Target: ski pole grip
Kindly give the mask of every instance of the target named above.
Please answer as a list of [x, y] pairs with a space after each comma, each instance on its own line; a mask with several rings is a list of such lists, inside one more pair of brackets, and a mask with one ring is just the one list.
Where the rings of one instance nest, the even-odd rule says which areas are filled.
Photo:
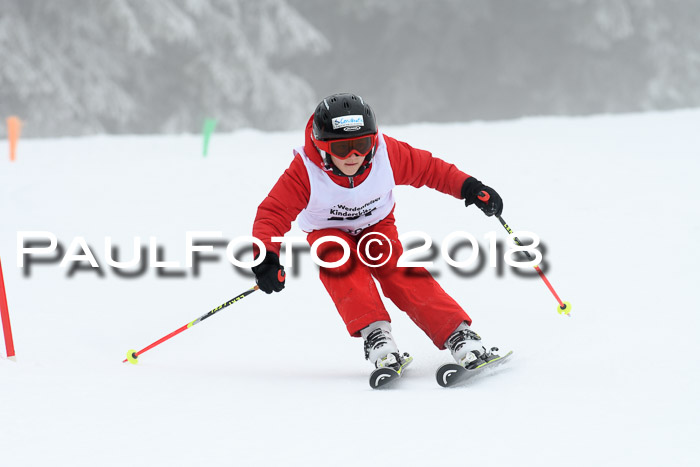
[[490, 196], [487, 192], [483, 191], [482, 191], [478, 194], [477, 198], [482, 201], [486, 203], [489, 201], [490, 197]]

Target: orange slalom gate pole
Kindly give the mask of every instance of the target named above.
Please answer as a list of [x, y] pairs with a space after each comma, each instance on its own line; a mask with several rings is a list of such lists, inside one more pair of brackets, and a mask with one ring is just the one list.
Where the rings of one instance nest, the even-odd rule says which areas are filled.
[[260, 288], [256, 285], [232, 299], [222, 304], [191, 322], [179, 328], [144, 348], [138, 351], [130, 350], [127, 353], [127, 358], [123, 360], [123, 364], [127, 362], [134, 364], [138, 364], [138, 357], [142, 354], [151, 349], [177, 335], [204, 320], [210, 317], [222, 309], [240, 300], [259, 289]]
[[19, 118], [15, 116], [7, 117], [6, 123], [7, 123], [8, 138], [10, 149], [10, 159], [13, 163], [16, 159], [16, 150], [18, 141], [20, 137], [22, 124]]
[[0, 320], [2, 323], [5, 345], [8, 358], [14, 361], [16, 359], [13, 340], [8, 307], [4, 282], [4, 278], [2, 272], [2, 264], [0, 260]]

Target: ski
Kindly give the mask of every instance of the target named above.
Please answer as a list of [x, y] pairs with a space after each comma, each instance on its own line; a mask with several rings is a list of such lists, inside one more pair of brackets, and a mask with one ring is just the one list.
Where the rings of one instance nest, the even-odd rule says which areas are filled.
[[467, 369], [460, 365], [455, 363], [446, 364], [439, 367], [436, 373], [436, 379], [438, 384], [443, 387], [450, 387], [464, 382], [478, 375], [488, 368], [493, 368], [505, 362], [514, 352], [510, 351], [504, 355], [494, 358], [472, 369]]
[[390, 382], [395, 381], [401, 377], [406, 367], [413, 361], [413, 357], [405, 353], [404, 353], [402, 357], [400, 366], [396, 369], [389, 367], [383, 367], [375, 369], [371, 374], [369, 380], [370, 386], [374, 389], [378, 389], [384, 387]]

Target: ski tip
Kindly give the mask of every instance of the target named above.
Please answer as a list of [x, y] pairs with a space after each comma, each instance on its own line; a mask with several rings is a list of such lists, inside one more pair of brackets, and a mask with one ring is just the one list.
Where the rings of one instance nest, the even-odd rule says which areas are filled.
[[383, 387], [391, 381], [399, 378], [401, 374], [390, 368], [378, 368], [371, 374], [369, 382], [370, 386], [374, 389], [378, 389]]
[[492, 359], [472, 369], [467, 369], [460, 365], [455, 363], [448, 363], [439, 367], [435, 374], [437, 383], [443, 388], [447, 388], [457, 386], [462, 382], [481, 372], [486, 369], [492, 368], [501, 364], [514, 353], [510, 349], [507, 353]]
[[436, 372], [436, 380], [438, 384], [442, 387], [448, 387], [452, 385], [454, 380], [459, 379], [459, 376], [463, 374], [465, 370], [462, 366], [455, 363], [450, 363], [440, 366]]
[[128, 361], [129, 363], [134, 364], [138, 364], [138, 356], [136, 350], [132, 349], [127, 352], [127, 358], [122, 362], [124, 363]]

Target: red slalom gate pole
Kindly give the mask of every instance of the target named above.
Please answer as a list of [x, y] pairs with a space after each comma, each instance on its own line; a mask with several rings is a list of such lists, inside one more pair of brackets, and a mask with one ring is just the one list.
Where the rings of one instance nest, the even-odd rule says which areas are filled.
[[7, 305], [6, 293], [3, 274], [2, 271], [2, 264], [0, 260], [0, 320], [2, 324], [4, 338], [7, 356], [10, 360], [16, 361], [15, 351], [14, 346], [10, 321], [8, 303]]
[[167, 335], [161, 338], [144, 348], [138, 351], [132, 350], [127, 351], [127, 358], [123, 360], [123, 364], [127, 362], [134, 364], [138, 364], [138, 357], [142, 354], [197, 324], [202, 321], [214, 315], [219, 311], [240, 300], [259, 289], [260, 288], [256, 285], [241, 294], [222, 304], [203, 315], [191, 322], [179, 328]]
[[[557, 301], [559, 305], [557, 310], [559, 314], [564, 314], [570, 317], [571, 307], [571, 303], [562, 301], [545, 275], [538, 265], [533, 267], [537, 272]], [[501, 216], [496, 216], [509, 234], [514, 234], [511, 229]], [[520, 246], [524, 246], [517, 237], [513, 236], [514, 242]], [[529, 260], [533, 260], [532, 256], [527, 251], [523, 251]]]

